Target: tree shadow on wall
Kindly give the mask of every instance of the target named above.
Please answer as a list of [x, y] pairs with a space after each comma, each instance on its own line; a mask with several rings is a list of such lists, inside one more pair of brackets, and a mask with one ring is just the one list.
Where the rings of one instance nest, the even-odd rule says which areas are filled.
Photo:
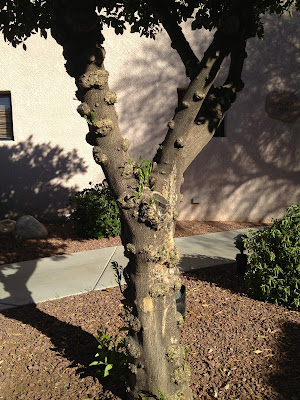
[[[185, 174], [185, 182], [181, 191], [190, 198], [201, 197], [200, 206], [207, 218], [216, 220], [224, 218], [224, 212], [231, 215], [237, 220], [257, 220], [255, 215], [260, 214], [260, 220], [283, 214], [289, 203], [298, 201], [300, 194], [299, 178], [300, 174], [299, 165], [299, 138], [295, 123], [291, 124], [269, 117], [265, 110], [266, 96], [275, 90], [295, 92], [297, 65], [297, 41], [300, 33], [299, 14], [292, 19], [288, 16], [267, 18], [265, 24], [265, 39], [261, 41], [254, 39], [249, 40], [247, 47], [248, 57], [245, 61], [243, 76], [245, 86], [228, 114], [226, 124], [226, 138], [213, 138], [193, 162]], [[193, 205], [185, 205], [187, 212], [193, 211]]]
[[[256, 38], [249, 41], [247, 48], [248, 55], [243, 73], [245, 87], [230, 111], [227, 117], [225, 138], [213, 138], [210, 142], [196, 158], [186, 172], [182, 191], [187, 199], [182, 206], [183, 218], [188, 218], [197, 206], [204, 216], [206, 220], [222, 220], [231, 214], [233, 220], [259, 220], [268, 219], [285, 210], [287, 203], [295, 201], [300, 194], [298, 171], [296, 167], [299, 163], [299, 153], [294, 125], [270, 118], [265, 111], [265, 99], [268, 93], [277, 90], [294, 90], [297, 75], [290, 70], [297, 62], [297, 40], [299, 29], [299, 16], [295, 15], [293, 19], [289, 17], [271, 17], [265, 21], [265, 41], [260, 41]], [[126, 77], [119, 80], [114, 87], [118, 94], [120, 102], [120, 123], [122, 129], [132, 142], [131, 153], [136, 160], [142, 154], [144, 158], [152, 158], [156, 150], [155, 146], [163, 140], [167, 130], [167, 124], [172, 118], [177, 102], [176, 88], [187, 86], [183, 68], [176, 52], [169, 47], [166, 40], [158, 38], [156, 41], [150, 42], [126, 65]], [[200, 32], [194, 32], [193, 46], [196, 53], [201, 55], [209, 42], [209, 38]], [[199, 206], [191, 205], [192, 197], [200, 197], [201, 201]], [[225, 76], [221, 70], [221, 76]]]
[[[121, 129], [125, 136], [130, 138], [131, 144], [129, 151], [134, 159], [138, 160], [140, 155], [146, 159], [151, 159], [154, 155], [156, 151], [156, 147], [164, 138], [168, 129], [167, 123], [173, 118], [174, 112], [178, 102], [177, 93], [177, 88], [184, 88], [188, 86], [188, 80], [185, 75], [184, 67], [176, 51], [171, 48], [170, 41], [166, 34], [162, 33], [156, 37], [155, 41], [149, 39], [143, 47], [141, 51], [125, 65], [126, 75], [122, 78], [117, 79], [116, 83], [113, 88], [117, 93], [118, 97], [118, 101], [117, 105], [120, 112], [120, 123]], [[199, 53], [203, 52], [210, 41], [209, 35], [204, 33], [196, 46]]]
[[30, 214], [42, 220], [53, 220], [63, 215], [69, 195], [78, 189], [75, 185], [68, 187], [67, 182], [77, 174], [83, 174], [88, 170], [85, 161], [78, 154], [76, 149], [66, 152], [57, 145], [53, 146], [50, 142], [46, 143], [34, 143], [32, 135], [26, 141], [20, 142], [11, 146], [0, 146], [0, 218], [15, 218], [23, 214]]

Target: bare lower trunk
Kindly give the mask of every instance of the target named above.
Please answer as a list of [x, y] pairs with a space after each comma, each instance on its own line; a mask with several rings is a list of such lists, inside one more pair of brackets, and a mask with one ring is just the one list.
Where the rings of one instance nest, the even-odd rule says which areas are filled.
[[124, 293], [126, 299], [126, 303], [130, 308], [131, 314], [129, 318], [130, 330], [126, 342], [127, 349], [131, 359], [131, 390], [129, 398], [136, 399], [153, 399], [160, 398], [170, 400], [181, 399], [191, 400], [192, 396], [188, 384], [190, 369], [187, 362], [185, 348], [179, 344], [178, 329], [178, 324], [183, 323], [183, 317], [176, 311], [175, 294], [181, 287], [181, 281], [177, 263], [179, 259], [179, 255], [170, 234], [165, 234], [164, 241], [162, 233], [142, 226], [138, 228], [139, 233], [138, 239], [129, 244], [125, 244], [126, 248], [125, 252], [130, 261], [125, 271], [128, 286]]

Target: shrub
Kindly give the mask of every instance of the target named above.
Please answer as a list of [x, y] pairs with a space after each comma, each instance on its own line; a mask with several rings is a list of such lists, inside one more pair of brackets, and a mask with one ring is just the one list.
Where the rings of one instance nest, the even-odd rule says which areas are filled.
[[300, 300], [300, 203], [297, 205], [292, 205], [288, 208], [285, 216], [281, 219], [274, 219], [272, 226], [258, 232], [250, 231], [251, 236], [244, 241], [246, 247], [249, 253], [247, 270], [245, 276], [245, 281], [250, 292], [257, 299], [274, 303], [285, 306], [291, 309], [299, 309]]
[[95, 185], [90, 188], [77, 192], [75, 195], [70, 197], [67, 205], [71, 210], [71, 219], [78, 234], [80, 236], [84, 238], [95, 238], [99, 239], [105, 237], [114, 237], [120, 234], [121, 226], [119, 216], [119, 210], [115, 200], [105, 181]]

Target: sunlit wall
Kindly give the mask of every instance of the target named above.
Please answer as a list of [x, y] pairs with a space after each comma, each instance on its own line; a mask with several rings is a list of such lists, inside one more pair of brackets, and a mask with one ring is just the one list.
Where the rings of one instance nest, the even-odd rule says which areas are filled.
[[[299, 16], [295, 15], [293, 19], [273, 17], [267, 19], [265, 40], [251, 39], [247, 49], [248, 55], [243, 76], [246, 85], [226, 119], [226, 137], [213, 139], [194, 161], [185, 173], [185, 182], [182, 189], [184, 196], [180, 214], [180, 219], [265, 221], [283, 214], [287, 204], [300, 202], [300, 156], [299, 121], [287, 122], [270, 117], [265, 110], [266, 95], [275, 91], [286, 91], [299, 96], [299, 28]], [[76, 111], [79, 102], [75, 98], [75, 84], [65, 71], [62, 50], [51, 37], [45, 41], [37, 35], [28, 40], [26, 53], [22, 47], [15, 49], [0, 39], [0, 92], [11, 91], [14, 141], [0, 141], [0, 219], [29, 213], [43, 219], [54, 219], [64, 214], [69, 195], [103, 179], [102, 169], [93, 162], [92, 149], [85, 141], [86, 124]], [[111, 30], [105, 30], [106, 66], [110, 74], [110, 86], [118, 95], [117, 107], [124, 136], [129, 138], [132, 146], [130, 152], [133, 158], [151, 158], [167, 130], [167, 123], [172, 117], [177, 101], [176, 89], [187, 85], [180, 59], [171, 47], [167, 36], [161, 33], [155, 41], [130, 34], [115, 36]], [[211, 39], [210, 33], [200, 31], [190, 37], [194, 50], [200, 57]]]

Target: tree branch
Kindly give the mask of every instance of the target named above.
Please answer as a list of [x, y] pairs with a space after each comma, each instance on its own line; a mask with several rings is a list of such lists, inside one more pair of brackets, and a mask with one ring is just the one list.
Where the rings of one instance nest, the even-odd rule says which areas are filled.
[[181, 28], [177, 22], [175, 17], [168, 6], [168, 1], [147, 0], [147, 3], [150, 10], [158, 17], [169, 36], [171, 40], [171, 47], [176, 50], [186, 68], [186, 73], [187, 77], [193, 79], [196, 75], [199, 69], [199, 61], [197, 57], [194, 53], [183, 33]]
[[231, 59], [229, 70], [227, 78], [225, 82], [225, 87], [231, 85], [235, 92], [239, 92], [245, 86], [241, 78], [245, 58], [248, 56], [245, 50], [246, 46], [246, 42], [244, 39], [240, 39], [233, 48], [230, 55]]
[[244, 61], [247, 56], [245, 49], [246, 45], [246, 41], [241, 38], [237, 40], [232, 48], [230, 55], [231, 59], [227, 77], [223, 85], [219, 87], [212, 86], [207, 97], [203, 103], [196, 120], [201, 123], [205, 123], [207, 120], [209, 130], [213, 135], [227, 112], [229, 110], [236, 99], [237, 93], [243, 89], [244, 84], [241, 78]]
[[178, 176], [182, 175], [186, 168], [194, 158], [207, 143], [210, 139], [212, 135], [209, 131], [207, 124], [198, 120], [199, 111], [206, 100], [208, 94], [229, 51], [228, 47], [224, 41], [222, 36], [216, 31], [213, 41], [205, 53], [203, 58], [199, 66], [200, 70], [197, 76], [192, 80], [183, 97], [181, 104], [176, 110], [174, 118], [169, 124], [169, 129], [165, 139], [158, 150], [154, 160], [154, 174], [157, 180], [155, 186], [159, 191], [162, 190], [160, 175], [170, 175], [176, 169]]
[[124, 198], [135, 184], [133, 173], [133, 164], [128, 154], [129, 141], [123, 138], [120, 131], [117, 114], [114, 105], [117, 95], [109, 90], [108, 81], [108, 73], [104, 68], [105, 51], [102, 46], [104, 39], [95, 10], [94, 0], [89, 0], [85, 3], [77, 2], [75, 8], [72, 2], [65, 2], [62, 7], [61, 1], [55, 0], [53, 4], [53, 15], [55, 19], [55, 26], [52, 30], [52, 34], [56, 41], [63, 46], [63, 53], [66, 60], [66, 68], [68, 73], [74, 77], [78, 89], [75, 96], [82, 102], [76, 111], [89, 122], [89, 132], [86, 137], [87, 142], [93, 146], [93, 155], [96, 162], [101, 166], [113, 192], [117, 198]]

